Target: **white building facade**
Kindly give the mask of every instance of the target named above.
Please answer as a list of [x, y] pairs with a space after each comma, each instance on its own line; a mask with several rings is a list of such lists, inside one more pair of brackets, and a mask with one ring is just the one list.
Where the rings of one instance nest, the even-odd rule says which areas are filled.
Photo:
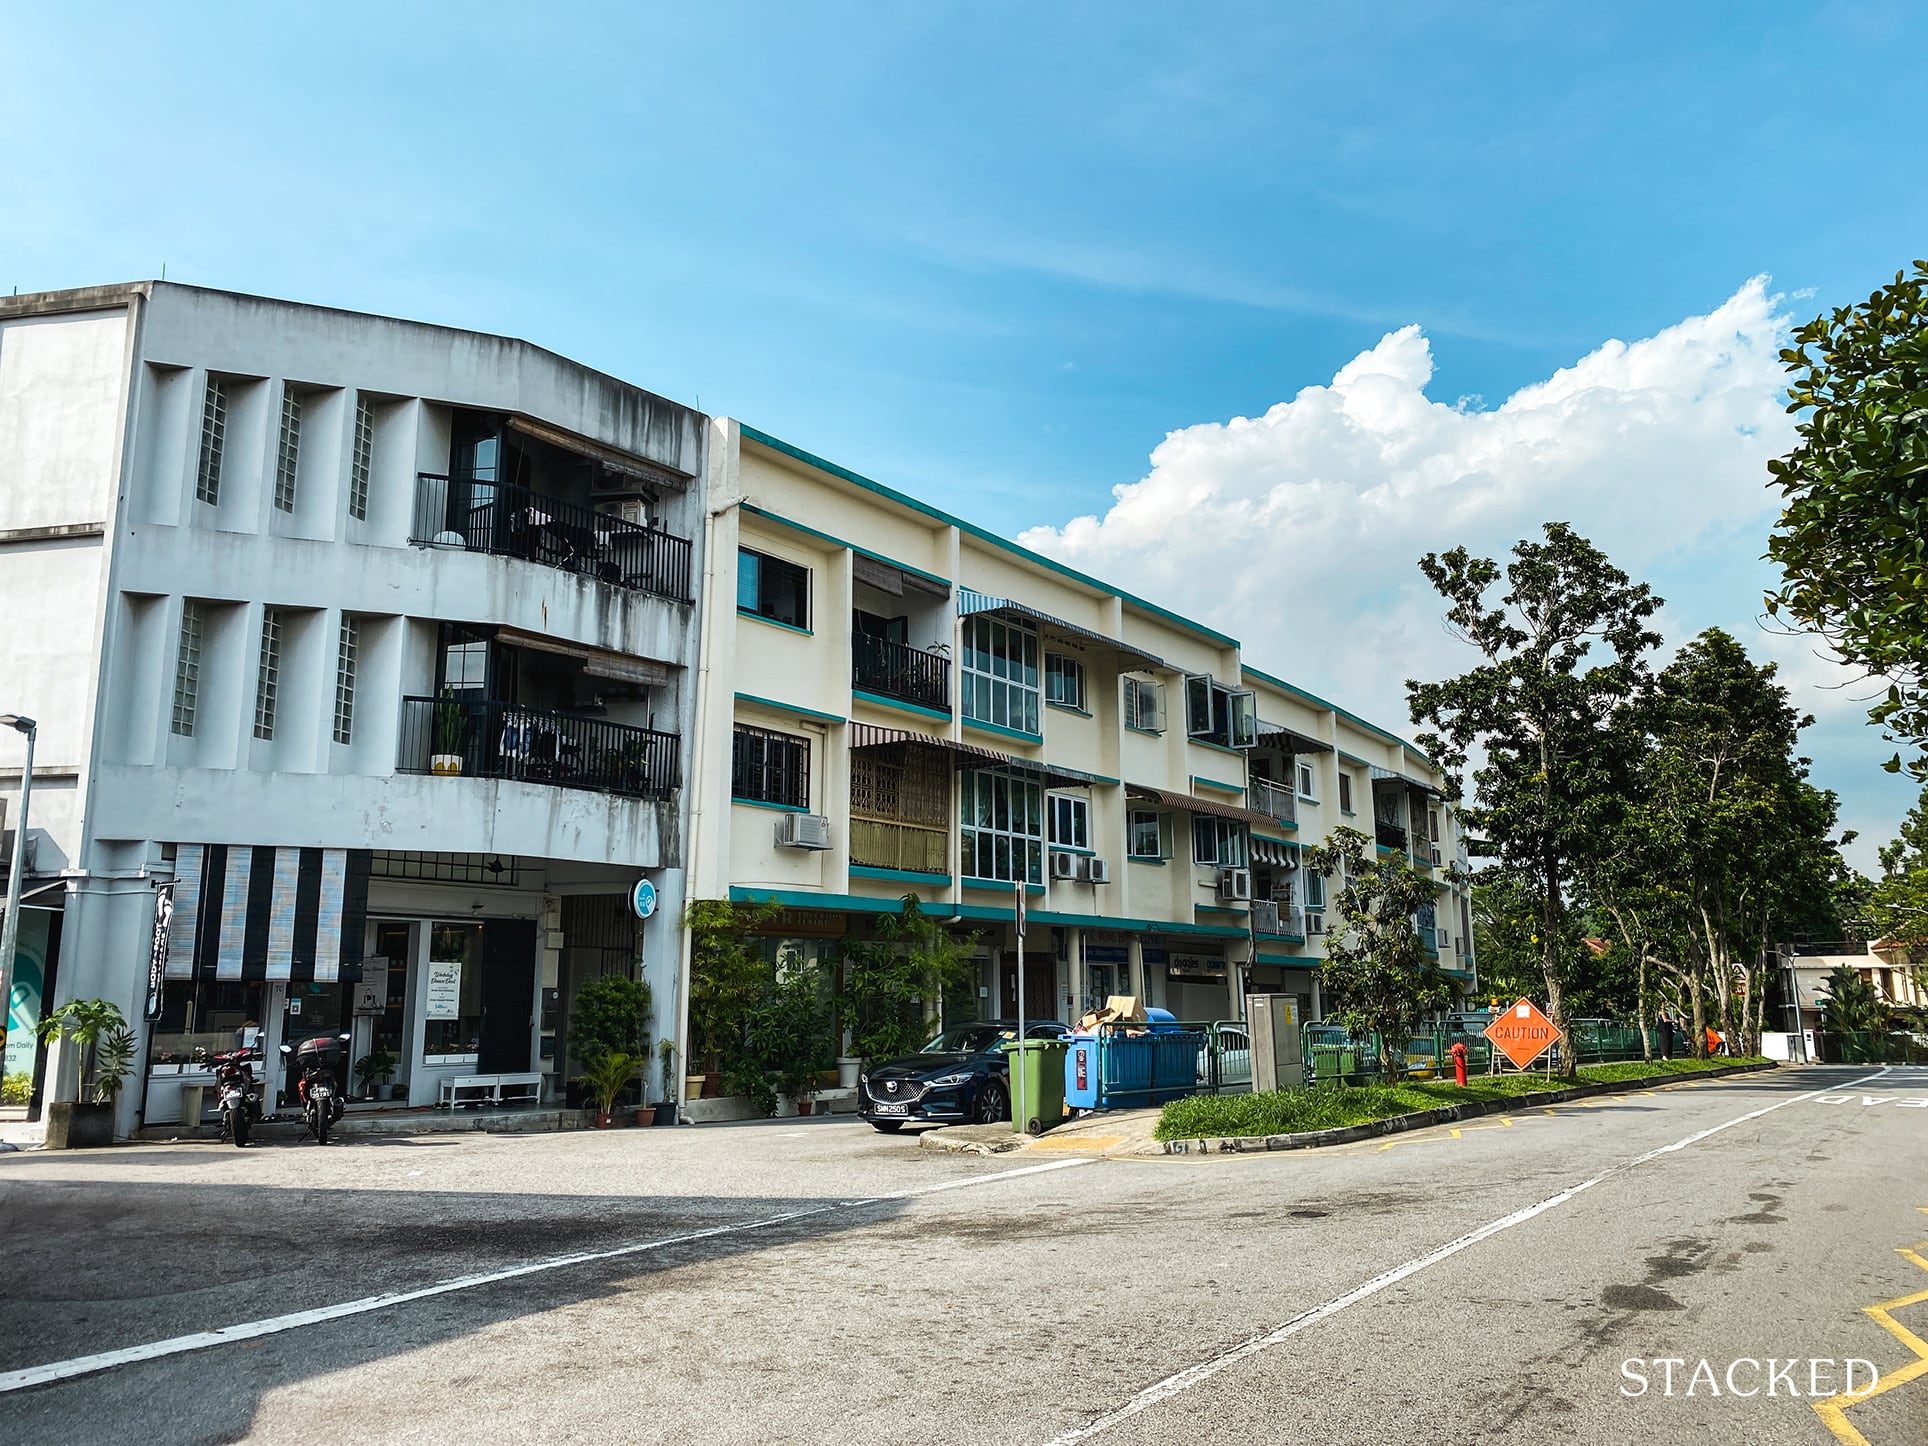
[[[181, 1084], [206, 1080], [205, 1059], [255, 1027], [275, 1043], [345, 1029], [354, 1055], [391, 1055], [390, 1097], [428, 1104], [454, 1076], [532, 1077], [551, 1098], [569, 1073], [565, 1020], [574, 986], [604, 971], [641, 972], [663, 1023], [679, 1018], [679, 931], [685, 883], [707, 422], [696, 412], [519, 341], [161, 282], [0, 299], [0, 596], [10, 623], [0, 707], [39, 721], [16, 1017], [77, 997], [107, 998], [138, 1024], [145, 1065], [122, 1095], [121, 1130], [179, 1119]], [[0, 800], [18, 820], [19, 762], [0, 757]], [[643, 879], [660, 902], [647, 924], [630, 911]], [[153, 949], [158, 901], [173, 907], [167, 947]], [[9, 1070], [33, 1052], [14, 1030]]]

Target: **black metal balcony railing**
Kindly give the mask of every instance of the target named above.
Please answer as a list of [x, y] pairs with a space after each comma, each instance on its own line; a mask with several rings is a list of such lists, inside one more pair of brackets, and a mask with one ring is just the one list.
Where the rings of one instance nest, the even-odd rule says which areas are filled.
[[417, 481], [411, 538], [416, 543], [458, 545], [469, 551], [521, 558], [678, 601], [690, 601], [692, 542], [656, 527], [642, 525], [509, 484], [421, 473]]
[[950, 658], [872, 635], [860, 633], [853, 635], [853, 687], [947, 713], [951, 712], [950, 693]]
[[397, 769], [404, 773], [436, 773], [436, 758], [458, 757], [463, 775], [536, 782], [649, 798], [667, 798], [678, 781], [678, 739], [675, 734], [493, 701], [405, 697]]
[[1405, 850], [1408, 845], [1408, 831], [1399, 824], [1380, 819], [1375, 821], [1375, 833], [1378, 844], [1394, 849]]

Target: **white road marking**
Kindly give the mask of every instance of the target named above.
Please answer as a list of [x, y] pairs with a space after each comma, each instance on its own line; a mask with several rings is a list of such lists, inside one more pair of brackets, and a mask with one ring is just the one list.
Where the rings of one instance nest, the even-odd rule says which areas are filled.
[[839, 1201], [743, 1222], [707, 1228], [672, 1237], [539, 1260], [499, 1270], [447, 1280], [411, 1290], [388, 1293], [4, 1373], [0, 1373], [0, 1395], [140, 1362], [268, 1336], [510, 1280], [585, 1264], [654, 1252], [675, 1246], [797, 1221], [831, 1212], [980, 1186], [1092, 1163], [1084, 1158], [1069, 1158], [853, 1200]]
[[[1653, 1150], [1480, 1227], [1467, 1234], [1377, 1276], [1341, 1296], [1299, 1314], [1266, 1334], [1255, 1336], [1145, 1388], [1119, 1408], [1051, 1439], [1046, 1446], [1074, 1446], [1151, 1407], [1205, 1382], [1241, 1360], [1275, 1347], [1302, 1331], [1490, 1237], [1539, 1216], [1613, 1176], [1694, 1145], [1728, 1129], [1792, 1105], [1812, 1100], [1828, 1091], [1819, 1089], [1744, 1114]], [[1889, 1071], [1885, 1069], [1850, 1083], [1849, 1089], [1878, 1080]]]

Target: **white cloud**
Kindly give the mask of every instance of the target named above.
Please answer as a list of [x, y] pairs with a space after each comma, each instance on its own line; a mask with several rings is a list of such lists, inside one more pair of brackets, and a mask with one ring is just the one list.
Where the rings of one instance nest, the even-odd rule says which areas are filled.
[[[1469, 654], [1440, 627], [1440, 605], [1415, 566], [1421, 554], [1458, 545], [1495, 557], [1551, 519], [1567, 521], [1670, 600], [1661, 624], [1672, 642], [1718, 623], [1742, 638], [1757, 656], [1778, 656], [1803, 708], [1843, 725], [1856, 695], [1823, 689], [1840, 676], [1758, 628], [1762, 592], [1774, 579], [1760, 558], [1776, 508], [1764, 464], [1793, 442], [1778, 354], [1790, 320], [1758, 277], [1716, 309], [1632, 343], [1613, 341], [1486, 411], [1431, 400], [1432, 347], [1417, 325], [1390, 332], [1334, 375], [1257, 417], [1202, 424], [1167, 434], [1141, 481], [1116, 488], [1109, 511], [1024, 533], [1022, 543], [1214, 624], [1243, 641], [1248, 659], [1405, 732], [1404, 679], [1460, 672]], [[1905, 793], [1873, 769], [1882, 752], [1872, 730], [1835, 726], [1811, 740], [1820, 781], [1845, 793], [1856, 825], [1884, 834], [1905, 805]]]

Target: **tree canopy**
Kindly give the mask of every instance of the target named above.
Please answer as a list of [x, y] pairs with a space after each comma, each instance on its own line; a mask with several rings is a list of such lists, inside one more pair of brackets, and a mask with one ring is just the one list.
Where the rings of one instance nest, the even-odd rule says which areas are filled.
[[[1791, 376], [1789, 411], [1801, 415], [1798, 446], [1768, 467], [1783, 496], [1783, 512], [1769, 542], [1768, 557], [1783, 568], [1783, 584], [1766, 598], [1767, 612], [1819, 633], [1841, 657], [1890, 685], [1869, 712], [1887, 737], [1928, 748], [1928, 261], [1919, 261], [1862, 304], [1838, 309], [1803, 326], [1780, 356]], [[1919, 753], [1905, 765], [1917, 777], [1928, 779], [1928, 756]], [[1886, 766], [1893, 772], [1905, 766], [1899, 753]]]

